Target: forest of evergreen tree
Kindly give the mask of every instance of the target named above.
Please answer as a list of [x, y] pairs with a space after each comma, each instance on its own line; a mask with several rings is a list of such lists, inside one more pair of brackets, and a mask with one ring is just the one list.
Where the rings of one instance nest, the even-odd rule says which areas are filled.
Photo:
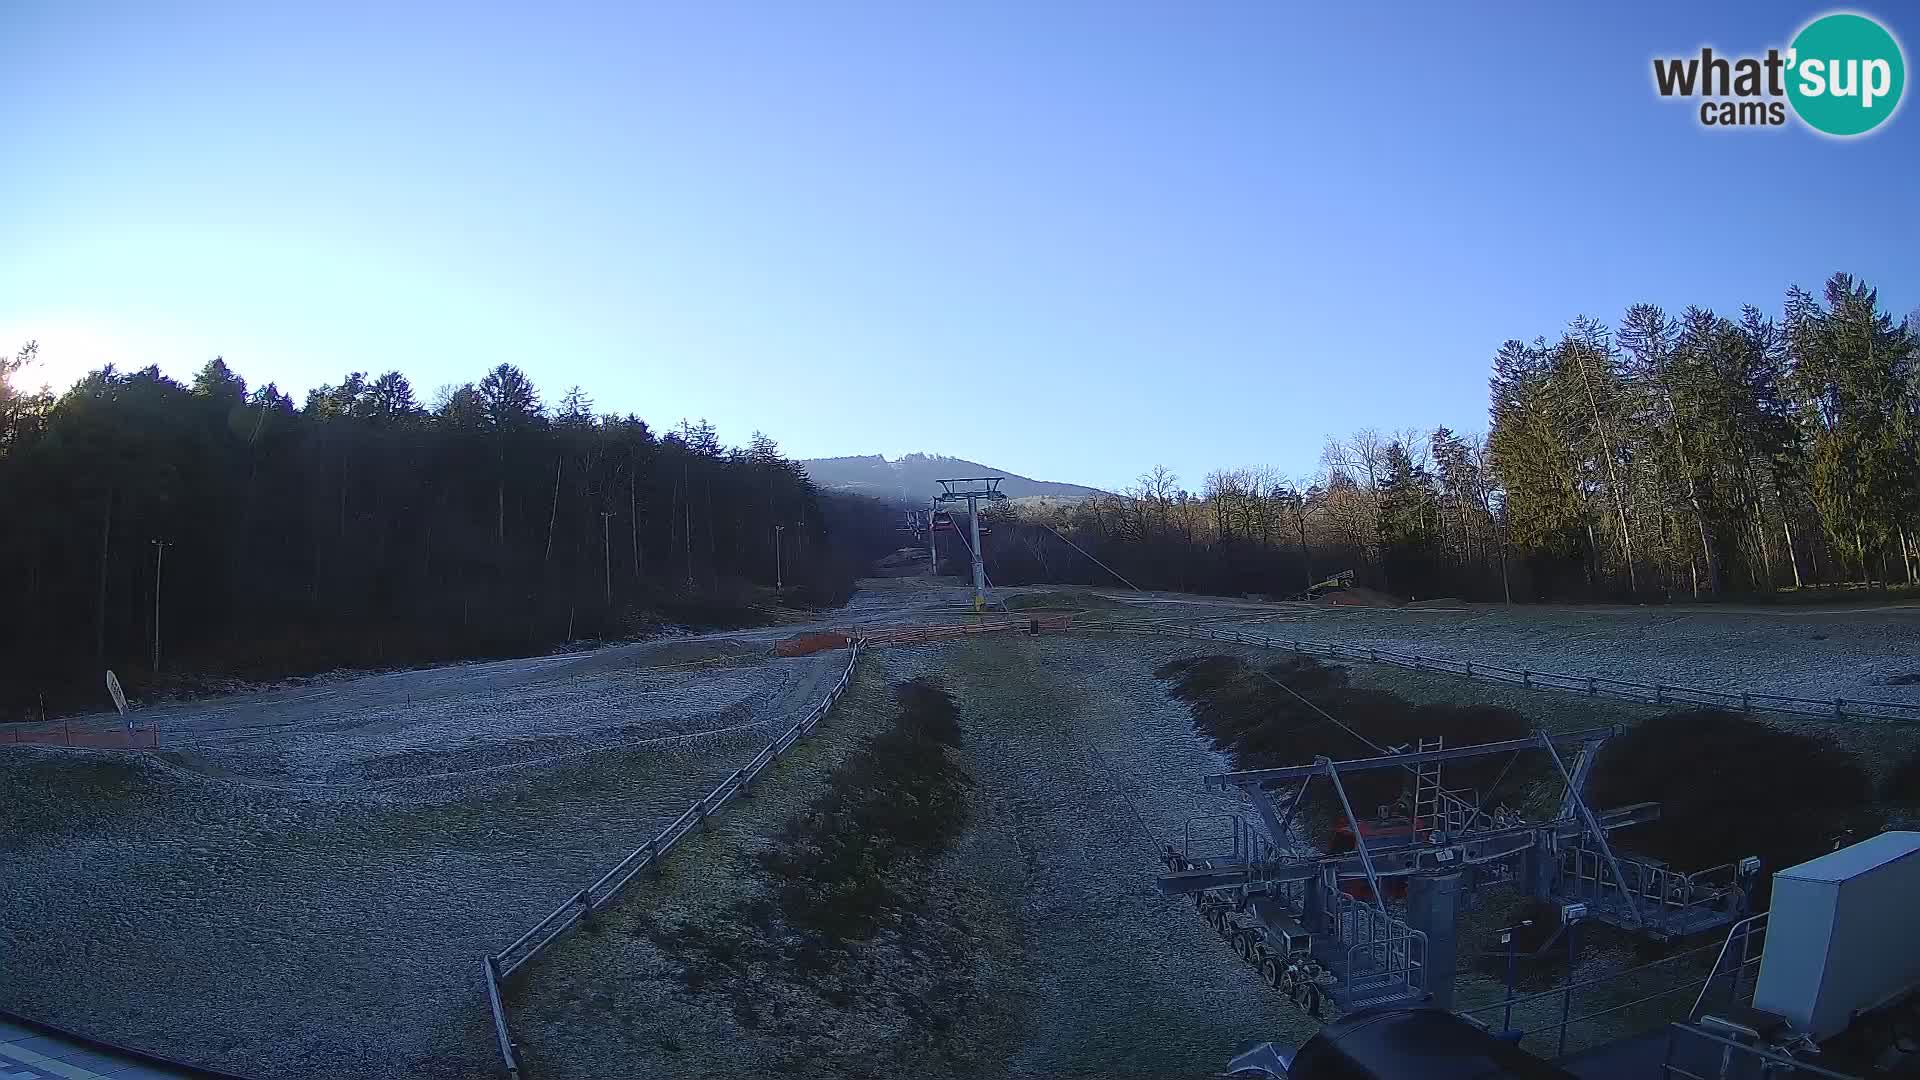
[[1162, 467], [1119, 497], [1006, 512], [988, 551], [988, 572], [1001, 584], [1056, 580], [1113, 585], [1115, 579], [1074, 545], [1140, 586], [1228, 594], [1298, 594], [1317, 579], [1350, 568], [1364, 584], [1405, 597], [1528, 601], [1750, 598], [1825, 584], [1911, 585], [1920, 566], [1920, 322], [1892, 319], [1868, 285], [1841, 273], [1827, 281], [1823, 298], [1792, 288], [1777, 319], [1750, 305], [1733, 318], [1692, 306], [1676, 317], [1651, 304], [1634, 305], [1613, 325], [1578, 317], [1558, 340], [1508, 341], [1493, 356], [1488, 434], [1464, 435], [1442, 428], [1330, 438], [1314, 475], [1294, 478], [1268, 467], [1216, 471], [1193, 493]]
[[[659, 435], [637, 416], [601, 415], [578, 387], [546, 406], [526, 373], [507, 363], [421, 403], [403, 374], [352, 374], [295, 402], [272, 384], [254, 389], [218, 358], [184, 386], [155, 370], [97, 370], [61, 395], [24, 390], [36, 368], [33, 345], [0, 363], [0, 718], [99, 702], [103, 667], [137, 689], [189, 689], [201, 677], [267, 678], [306, 672], [524, 654], [565, 642], [630, 637], [667, 623], [709, 628], [764, 620], [778, 574], [787, 604], [838, 605], [871, 560], [898, 546], [899, 507], [822, 491], [764, 435], [729, 450], [704, 421]], [[1494, 354], [1487, 435], [1415, 430], [1331, 438], [1310, 477], [1254, 467], [1211, 472], [1197, 493], [1159, 467], [1121, 496], [999, 510], [987, 546], [987, 571], [997, 583], [1113, 583], [1221, 594], [1293, 595], [1335, 571], [1400, 596], [1536, 601], [1748, 598], [1825, 585], [1911, 586], [1920, 568], [1920, 323], [1893, 319], [1867, 284], [1836, 274], [1820, 297], [1792, 288], [1779, 315], [1633, 306], [1613, 325], [1578, 317], [1558, 340], [1508, 341]]]
[[352, 374], [295, 402], [272, 384], [254, 389], [218, 358], [184, 386], [155, 370], [95, 372], [58, 397], [19, 388], [36, 370], [32, 345], [0, 363], [0, 639], [0, 718], [105, 704], [101, 670], [111, 667], [133, 691], [192, 690], [207, 675], [259, 679], [345, 667], [379, 667], [536, 652], [565, 642], [632, 636], [666, 623], [708, 628], [763, 620], [779, 573], [787, 606], [843, 603], [862, 564], [894, 545], [892, 510], [867, 500], [821, 494], [766, 436], [727, 450], [704, 421], [659, 436], [636, 416], [601, 416], [577, 387], [549, 408], [521, 369], [501, 364], [476, 383], [446, 388], [424, 407], [403, 374]]

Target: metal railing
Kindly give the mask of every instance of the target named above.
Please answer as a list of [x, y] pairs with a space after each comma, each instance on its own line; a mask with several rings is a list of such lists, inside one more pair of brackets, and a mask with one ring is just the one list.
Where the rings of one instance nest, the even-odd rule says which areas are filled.
[[1084, 632], [1157, 634], [1291, 651], [1300, 654], [1442, 672], [1536, 689], [1548, 689], [1662, 705], [1690, 704], [1748, 713], [1765, 712], [1843, 720], [1920, 721], [1920, 702], [1846, 698], [1814, 699], [1752, 691], [1723, 691], [1661, 683], [1646, 683], [1602, 677], [1511, 668], [1499, 665], [1303, 639], [1281, 639], [1210, 627], [1165, 623], [1139, 622], [1095, 624], [1071, 628]]
[[1478, 805], [1476, 800], [1465, 799], [1454, 791], [1443, 789], [1438, 792], [1438, 809], [1428, 827], [1440, 827], [1450, 836], [1457, 836], [1478, 828], [1495, 828], [1497, 824], [1492, 814]]
[[1726, 980], [1727, 990], [1724, 1005], [1745, 1005], [1750, 1003], [1752, 991], [1757, 987], [1757, 968], [1763, 956], [1768, 918], [1766, 911], [1738, 921], [1732, 926], [1689, 1014], [1689, 1019], [1697, 1020], [1709, 1006], [1723, 1007], [1720, 1003], [1709, 1000], [1720, 980]]
[[[1187, 819], [1183, 827], [1180, 854], [1185, 863], [1195, 865], [1223, 864], [1253, 866], [1273, 861], [1279, 856], [1279, 851], [1260, 828], [1241, 814], [1217, 814]], [[1196, 833], [1196, 827], [1223, 824], [1222, 828]]]
[[626, 885], [641, 872], [658, 864], [668, 851], [719, 808], [748, 789], [753, 781], [802, 738], [813, 731], [846, 691], [866, 640], [856, 636], [852, 641], [847, 665], [825, 697], [739, 769], [694, 803], [662, 831], [629, 854], [590, 885], [578, 891], [506, 947], [483, 958], [487, 994], [503, 1063], [509, 1076], [518, 1080], [520, 1067], [499, 991], [501, 981], [518, 971], [586, 917], [612, 903]]
[[1572, 895], [1578, 898], [1598, 901], [1629, 892], [1635, 899], [1661, 909], [1676, 911], [1714, 905], [1730, 896], [1736, 884], [1736, 866], [1730, 863], [1687, 874], [1680, 873], [1662, 865], [1625, 856], [1617, 856], [1618, 867], [1626, 879], [1624, 883], [1615, 881], [1611, 865], [1600, 851], [1577, 845], [1563, 849], [1561, 856], [1562, 879], [1572, 885]]
[[[1669, 1039], [1661, 1076], [1667, 1080], [1680, 1077], [1686, 1080], [1735, 1080], [1739, 1078], [1790, 1075], [1802, 1075], [1832, 1080], [1862, 1080], [1857, 1075], [1835, 1071], [1817, 1064], [1786, 1056], [1769, 1049], [1706, 1031], [1694, 1024], [1674, 1023], [1668, 1027]], [[1686, 1045], [1684, 1039], [1696, 1039], [1708, 1044], [1712, 1064], [1704, 1071], [1695, 1071], [1674, 1061], [1675, 1050]]]
[[1504, 997], [1455, 1011], [1492, 1031], [1495, 1018], [1516, 1037], [1553, 1035], [1559, 1057], [1568, 1052], [1570, 1030], [1582, 1033], [1571, 1040], [1576, 1049], [1617, 1039], [1618, 1031], [1600, 1027], [1619, 1014], [1630, 1011], [1635, 1023], [1626, 1026], [1644, 1030], [1649, 1021], [1656, 1025], [1684, 1019], [1689, 1001], [1683, 993], [1705, 985], [1709, 977], [1694, 965], [1720, 945], [1712, 944], [1691, 948], [1662, 959], [1532, 993]]
[[1337, 972], [1348, 995], [1362, 997], [1416, 995], [1426, 990], [1426, 935], [1375, 905], [1364, 903], [1336, 887], [1325, 891], [1335, 938], [1347, 946], [1344, 971]]

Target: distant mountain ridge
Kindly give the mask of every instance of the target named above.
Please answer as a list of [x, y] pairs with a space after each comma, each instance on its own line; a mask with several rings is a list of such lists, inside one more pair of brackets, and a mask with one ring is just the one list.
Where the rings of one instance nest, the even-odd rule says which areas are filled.
[[1107, 493], [1099, 489], [1075, 484], [1035, 480], [1004, 469], [947, 456], [912, 453], [890, 462], [882, 454], [802, 460], [801, 464], [818, 487], [843, 490], [880, 498], [897, 498], [918, 505], [940, 491], [937, 480], [964, 477], [999, 476], [1005, 478], [1000, 489], [1011, 498], [1045, 497], [1060, 499], [1083, 499]]

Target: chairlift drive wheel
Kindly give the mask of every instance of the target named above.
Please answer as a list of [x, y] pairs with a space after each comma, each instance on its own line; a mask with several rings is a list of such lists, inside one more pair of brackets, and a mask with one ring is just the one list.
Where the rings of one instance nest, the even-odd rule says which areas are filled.
[[1263, 960], [1260, 966], [1260, 971], [1263, 979], [1270, 987], [1278, 989], [1281, 983], [1282, 971], [1279, 959], [1270, 956]]

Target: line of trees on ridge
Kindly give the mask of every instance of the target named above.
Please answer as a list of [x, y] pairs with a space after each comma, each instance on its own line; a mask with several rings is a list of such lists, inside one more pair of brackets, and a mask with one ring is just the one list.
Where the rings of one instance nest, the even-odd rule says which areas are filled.
[[1778, 319], [1748, 305], [1732, 318], [1695, 306], [1674, 315], [1652, 304], [1635, 304], [1612, 326], [1588, 316], [1575, 319], [1557, 340], [1508, 341], [1494, 354], [1490, 384], [1490, 428], [1484, 436], [1441, 429], [1330, 438], [1314, 475], [1294, 478], [1270, 468], [1216, 470], [1195, 493], [1158, 467], [1122, 496], [1006, 513], [989, 550], [989, 572], [1002, 584], [1048, 580], [1111, 584], [1112, 577], [1053, 535], [1057, 532], [1144, 588], [1291, 595], [1330, 573], [1353, 568], [1361, 582], [1404, 596], [1526, 600], [1714, 598], [1846, 582], [1914, 583], [1920, 571], [1920, 321], [1893, 319], [1867, 284], [1837, 273], [1819, 296], [1790, 288]]
[[100, 670], [111, 666], [136, 692], [154, 682], [156, 618], [162, 670], [253, 677], [530, 652], [566, 640], [628, 636], [667, 621], [709, 627], [757, 620], [779, 573], [790, 603], [843, 603], [861, 563], [893, 544], [891, 513], [872, 501], [825, 495], [765, 435], [728, 449], [704, 420], [659, 435], [637, 416], [601, 415], [578, 387], [549, 408], [521, 369], [502, 363], [473, 383], [444, 388], [424, 405], [402, 373], [352, 373], [295, 401], [271, 384], [254, 389], [217, 357], [184, 386], [155, 369], [95, 371], [60, 396], [23, 389], [37, 368], [33, 345], [0, 360], [0, 646], [0, 717], [104, 702]]

